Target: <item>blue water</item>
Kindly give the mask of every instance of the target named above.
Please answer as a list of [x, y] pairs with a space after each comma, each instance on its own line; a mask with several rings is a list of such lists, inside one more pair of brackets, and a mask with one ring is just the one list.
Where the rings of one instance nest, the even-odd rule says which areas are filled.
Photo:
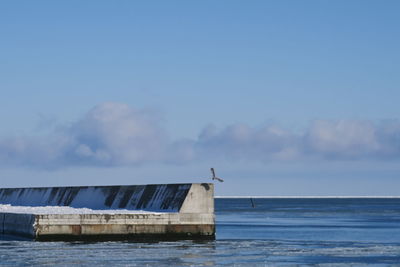
[[255, 205], [253, 209], [250, 199], [216, 199], [217, 237], [215, 241], [194, 242], [188, 241], [148, 243], [118, 242], [89, 243], [69, 242], [38, 242], [13, 240], [4, 236], [0, 240], [0, 266], [30, 266], [35, 265], [60, 266], [90, 266], [94, 265], [103, 266], [365, 266], [400, 266], [400, 199], [253, 199]]

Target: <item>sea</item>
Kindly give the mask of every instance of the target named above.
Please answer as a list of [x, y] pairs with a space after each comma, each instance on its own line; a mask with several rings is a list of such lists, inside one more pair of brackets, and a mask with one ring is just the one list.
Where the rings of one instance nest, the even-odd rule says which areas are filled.
[[400, 198], [252, 198], [215, 198], [216, 218], [216, 241], [186, 241], [139, 243], [131, 242], [97, 242], [93, 243], [75, 242], [36, 242], [0, 236], [0, 266], [400, 266]]

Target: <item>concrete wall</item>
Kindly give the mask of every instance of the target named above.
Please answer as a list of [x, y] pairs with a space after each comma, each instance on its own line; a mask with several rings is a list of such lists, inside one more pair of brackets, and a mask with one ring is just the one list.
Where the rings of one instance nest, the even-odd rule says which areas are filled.
[[[0, 189], [0, 204], [10, 204], [14, 205], [29, 204], [29, 197], [34, 196], [34, 205], [50, 205], [47, 203], [68, 204], [75, 203], [75, 207], [97, 208], [107, 206], [104, 202], [111, 203], [109, 207], [119, 206], [124, 196], [128, 199], [124, 207], [152, 210], [164, 210], [160, 213], [106, 214], [25, 214], [0, 213], [0, 234], [14, 234], [33, 238], [37, 240], [85, 240], [98, 239], [102, 240], [125, 239], [135, 240], [139, 237], [153, 237], [170, 239], [179, 238], [215, 238], [214, 189], [214, 184], [180, 184], [175, 185], [122, 186], [114, 187], [85, 187], [49, 188]], [[92, 200], [89, 195], [93, 193], [95, 197], [99, 197], [99, 191], [104, 198]], [[71, 191], [76, 192], [70, 197], [66, 197]], [[107, 198], [115, 200], [107, 202]], [[58, 192], [65, 192], [59, 196]], [[56, 192], [53, 197], [51, 192]]]
[[193, 184], [163, 184], [159, 185], [144, 185], [122, 186], [98, 186], [76, 187], [18, 188], [10, 188], [0, 189], [0, 204], [10, 204], [16, 206], [68, 206], [76, 208], [105, 209], [122, 209], [135, 210], [158, 211], [179, 211], [192, 185]]
[[184, 200], [180, 209], [180, 213], [204, 213], [208, 214], [210, 213], [214, 214], [214, 184], [208, 183], [201, 184], [192, 184], [192, 185]]
[[176, 213], [163, 213], [159, 214], [117, 214], [113, 215], [101, 214], [91, 214], [81, 215], [77, 214], [69, 215], [36, 215], [36, 238], [40, 240], [75, 239], [107, 239], [111, 236], [117, 239], [135, 239], [135, 235], [144, 236], [165, 235], [183, 237], [207, 237], [211, 238], [215, 235], [214, 217], [212, 214], [192, 215]]

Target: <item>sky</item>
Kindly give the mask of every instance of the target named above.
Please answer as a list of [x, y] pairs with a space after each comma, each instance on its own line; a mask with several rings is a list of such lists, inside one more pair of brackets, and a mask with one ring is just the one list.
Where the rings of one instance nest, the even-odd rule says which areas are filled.
[[226, 181], [216, 184], [216, 195], [322, 196], [331, 195], [400, 195], [400, 72], [400, 32], [399, 1], [338, 0], [334, 1], [227, 1], [6, 1], [0, 3], [0, 187], [10, 187], [211, 182], [209, 168], [214, 167], [218, 175]]

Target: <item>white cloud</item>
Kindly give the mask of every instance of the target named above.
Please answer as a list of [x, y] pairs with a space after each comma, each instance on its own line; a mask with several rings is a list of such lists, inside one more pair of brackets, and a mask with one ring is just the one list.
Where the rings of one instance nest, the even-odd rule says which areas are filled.
[[394, 121], [375, 123], [370, 121], [354, 120], [316, 120], [302, 133], [297, 133], [275, 125], [266, 126], [259, 128], [250, 127], [244, 124], [235, 124], [219, 130], [214, 126], [208, 126], [203, 130], [195, 144], [195, 148], [204, 156], [210, 156], [231, 159], [240, 159], [264, 161], [312, 160], [318, 158], [329, 160], [350, 160], [400, 158], [400, 121]]
[[259, 128], [253, 128], [245, 124], [235, 124], [218, 131], [216, 127], [211, 125], [204, 129], [196, 143], [196, 147], [199, 152], [204, 155], [211, 154], [210, 156], [236, 159], [265, 160], [289, 158], [296, 154], [297, 146], [296, 136], [292, 133], [277, 126], [267, 126]]
[[139, 164], [145, 162], [163, 160], [164, 150], [168, 143], [167, 135], [161, 126], [160, 119], [157, 115], [150, 111], [134, 109], [124, 104], [116, 103], [104, 103], [95, 107], [78, 121], [66, 127], [59, 128], [50, 136], [34, 139], [23, 137], [8, 138], [0, 141], [0, 158], [5, 162], [15, 164], [50, 167], [49, 168], [67, 165], [102, 165], [106, 166]]
[[84, 118], [72, 125], [68, 130], [68, 134], [74, 139], [75, 143], [71, 156], [83, 161], [102, 164], [117, 165], [136, 164], [149, 161], [161, 160], [167, 143], [167, 135], [161, 126], [160, 119], [153, 113], [149, 111], [134, 109], [124, 104], [116, 103], [105, 103], [97, 106], [87, 113]]
[[57, 128], [51, 135], [41, 137], [12, 137], [0, 139], [0, 161], [4, 164], [42, 168], [57, 168], [67, 166], [87, 165], [102, 166], [134, 165], [152, 162], [179, 164], [186, 164], [191, 162], [212, 159], [251, 161], [292, 161], [321, 159], [328, 160], [400, 159], [400, 121], [386, 121], [378, 123], [358, 120], [316, 120], [302, 133], [291, 131], [276, 125], [268, 125], [261, 127], [251, 127], [245, 124], [236, 124], [220, 129], [213, 125], [206, 126], [200, 133], [197, 139], [183, 139], [171, 141], [163, 127], [161, 117], [152, 111], [135, 109], [124, 104], [116, 103], [104, 103], [94, 107], [79, 120], [67, 126]]
[[305, 139], [305, 145], [307, 150], [313, 154], [320, 155], [324, 157], [351, 158], [366, 157], [379, 153], [380, 148], [380, 144], [376, 134], [380, 130], [370, 122], [366, 121], [345, 120], [331, 121], [318, 120], [313, 123], [306, 134]]

